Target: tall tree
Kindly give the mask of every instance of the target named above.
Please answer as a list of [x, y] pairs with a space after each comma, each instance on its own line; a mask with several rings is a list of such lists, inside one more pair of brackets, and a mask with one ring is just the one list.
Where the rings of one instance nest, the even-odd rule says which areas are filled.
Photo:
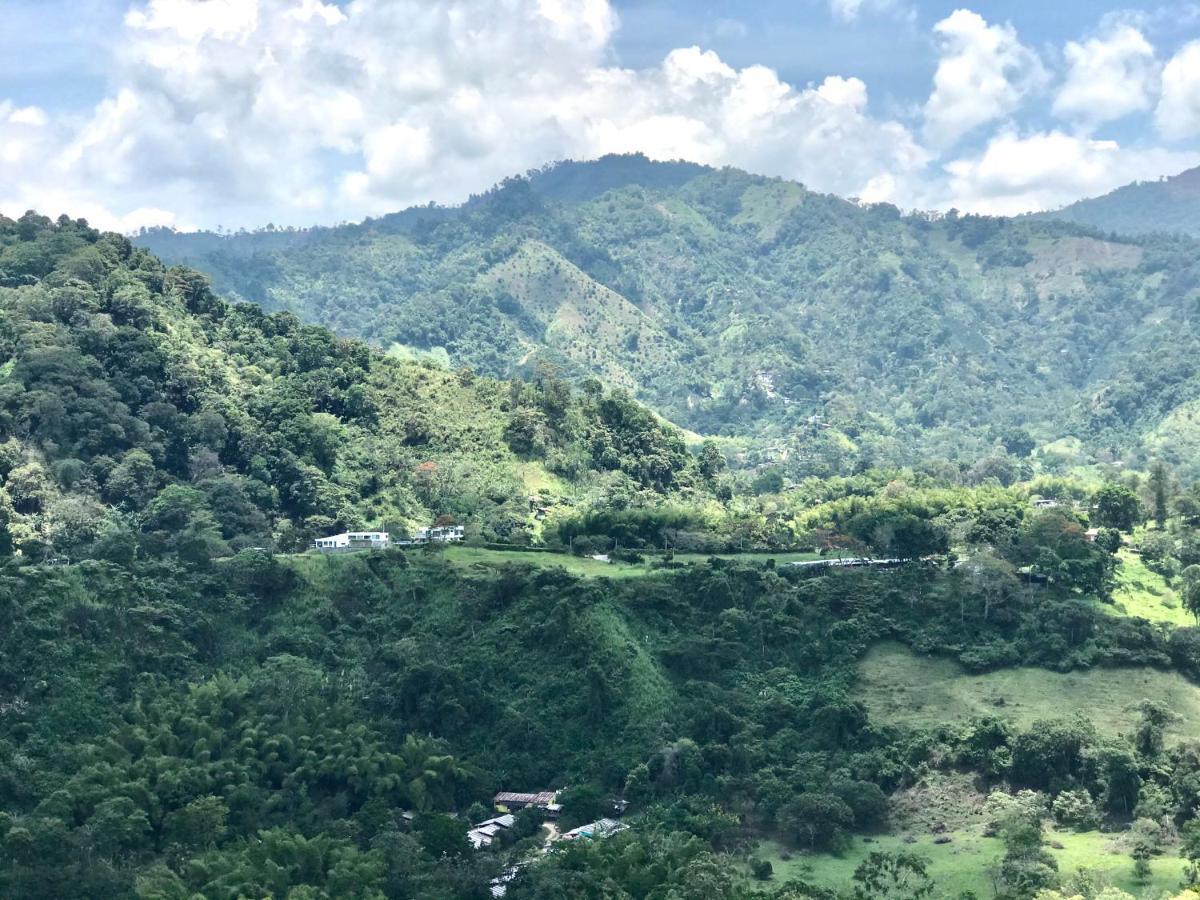
[[1101, 526], [1112, 527], [1124, 532], [1130, 532], [1137, 523], [1139, 516], [1139, 505], [1136, 495], [1126, 486], [1114, 483], [1109, 483], [1100, 488], [1095, 495], [1097, 523]]
[[1156, 461], [1150, 468], [1149, 483], [1152, 495], [1153, 512], [1154, 520], [1160, 529], [1165, 527], [1169, 511], [1170, 479], [1170, 473], [1166, 465], [1161, 461]]

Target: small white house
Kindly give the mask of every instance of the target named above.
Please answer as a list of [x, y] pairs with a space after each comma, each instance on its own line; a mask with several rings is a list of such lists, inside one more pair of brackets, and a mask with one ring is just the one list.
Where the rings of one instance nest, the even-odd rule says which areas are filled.
[[386, 549], [390, 544], [390, 538], [387, 532], [377, 531], [375, 532], [349, 532], [318, 539], [314, 542], [314, 548], [323, 553], [348, 552], [359, 550], [375, 550]]

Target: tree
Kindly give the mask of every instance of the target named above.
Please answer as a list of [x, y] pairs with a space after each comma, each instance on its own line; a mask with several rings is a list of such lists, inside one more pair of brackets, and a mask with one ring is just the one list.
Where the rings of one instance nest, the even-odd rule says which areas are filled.
[[1150, 880], [1152, 873], [1150, 862], [1151, 852], [1150, 848], [1144, 844], [1138, 843], [1131, 849], [1131, 857], [1134, 861], [1133, 872], [1134, 881], [1145, 884]]
[[211, 794], [192, 801], [186, 806], [167, 815], [164, 822], [164, 831], [168, 839], [191, 849], [202, 849], [214, 845], [220, 841], [225, 832], [229, 809], [221, 799]]
[[221, 537], [220, 531], [203, 494], [193, 488], [172, 484], [159, 493], [147, 508], [143, 529], [147, 534], [154, 549], [161, 553], [174, 553], [180, 560], [193, 565], [203, 565], [214, 557], [225, 553], [228, 549]]
[[1013, 426], [1004, 430], [1000, 436], [1000, 441], [1008, 453], [1018, 458], [1026, 458], [1037, 445], [1036, 441], [1027, 429], [1019, 426]]
[[728, 463], [717, 442], [709, 438], [703, 441], [700, 452], [700, 460], [699, 465], [701, 474], [707, 479], [714, 479], [728, 468]]
[[414, 824], [414, 829], [423, 848], [433, 858], [448, 857], [464, 857], [469, 853], [470, 847], [466, 837], [467, 825], [464, 821], [441, 814], [427, 814], [419, 815]]
[[1200, 878], [1200, 820], [1193, 819], [1183, 826], [1180, 833], [1181, 839], [1180, 856], [1187, 861], [1187, 876], [1189, 883], [1196, 883]]
[[1099, 525], [1114, 528], [1123, 532], [1130, 532], [1138, 522], [1140, 511], [1137, 495], [1124, 485], [1109, 483], [1100, 488], [1095, 494], [1096, 512], [1096, 520]]
[[610, 804], [606, 803], [603, 793], [594, 785], [585, 783], [571, 788], [563, 792], [560, 799], [562, 807], [561, 815], [567, 828], [597, 820], [610, 812]]
[[1164, 529], [1169, 513], [1170, 489], [1170, 473], [1163, 461], [1157, 461], [1150, 467], [1149, 484], [1152, 497], [1154, 519], [1159, 529]]
[[1175, 511], [1187, 525], [1194, 527], [1200, 524], [1200, 482], [1194, 482], [1185, 493], [1178, 495], [1175, 500]]
[[1053, 801], [1052, 811], [1056, 821], [1080, 831], [1086, 831], [1096, 828], [1100, 822], [1099, 813], [1091, 796], [1086, 789], [1062, 791]]
[[773, 875], [773, 866], [769, 859], [753, 858], [750, 861], [751, 874], [758, 880], [763, 881], [769, 881]]
[[103, 489], [104, 498], [112, 503], [131, 508], [142, 508], [153, 496], [157, 473], [152, 458], [142, 449], [134, 449], [129, 451], [108, 476]]
[[1116, 554], [1121, 546], [1121, 533], [1115, 528], [1104, 527], [1099, 529], [1095, 537], [1094, 542], [1095, 546], [1110, 554]]
[[1166, 705], [1158, 701], [1146, 699], [1139, 704], [1139, 721], [1135, 735], [1135, 745], [1139, 754], [1148, 759], [1153, 759], [1162, 754], [1165, 728], [1179, 717]]
[[780, 493], [785, 485], [783, 473], [777, 468], [771, 467], [764, 470], [753, 479], [752, 488], [755, 494], [759, 495]]
[[126, 797], [115, 797], [99, 803], [88, 822], [98, 851], [103, 855], [111, 858], [142, 847], [150, 830], [150, 823], [146, 813]]
[[982, 602], [982, 619], [988, 621], [994, 607], [1002, 607], [1005, 602], [1018, 594], [1021, 586], [1014, 566], [989, 550], [981, 550], [972, 553], [963, 560], [959, 570], [967, 583], [958, 591], [960, 620], [965, 621], [967, 601], [978, 597]]
[[832, 793], [839, 797], [850, 807], [854, 814], [856, 828], [864, 829], [878, 827], [885, 823], [888, 812], [888, 803], [887, 796], [879, 786], [873, 782], [857, 780], [839, 782], [833, 786]]
[[1131, 747], [1125, 742], [1112, 742], [1101, 745], [1094, 755], [1099, 766], [1104, 786], [1103, 805], [1108, 812], [1120, 815], [1127, 815], [1133, 811], [1138, 802], [1142, 782], [1138, 761]]
[[1006, 894], [1015, 897], [1029, 897], [1040, 891], [1054, 887], [1057, 883], [1057, 861], [1045, 850], [1044, 832], [1040, 811], [1016, 803], [1002, 814], [998, 823], [998, 832], [1006, 850], [998, 869], [999, 878], [1006, 890]]
[[1095, 733], [1093, 725], [1081, 716], [1069, 720], [1057, 719], [1036, 721], [1029, 730], [1019, 735], [1013, 745], [1012, 778], [1018, 784], [1054, 791], [1069, 787], [1085, 764], [1085, 749], [1094, 742]]
[[846, 532], [869, 545], [875, 553], [888, 554], [907, 559], [912, 559], [946, 552], [949, 548], [949, 535], [941, 525], [898, 506], [878, 505], [852, 517], [846, 524]]
[[833, 795], [820, 793], [801, 793], [780, 809], [777, 819], [780, 829], [795, 843], [814, 849], [820, 849], [839, 846], [845, 836], [846, 830], [853, 824], [854, 818], [853, 810], [841, 799]]
[[854, 885], [853, 900], [919, 900], [932, 896], [934, 885], [927, 873], [928, 860], [918, 855], [905, 852], [872, 851], [856, 869], [853, 876]]
[[1182, 583], [1180, 592], [1183, 605], [1200, 622], [1200, 565], [1190, 565], [1181, 572]]

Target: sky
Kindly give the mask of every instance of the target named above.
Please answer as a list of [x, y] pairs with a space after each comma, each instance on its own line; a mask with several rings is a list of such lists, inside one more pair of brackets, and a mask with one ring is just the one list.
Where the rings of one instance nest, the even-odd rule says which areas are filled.
[[30, 208], [124, 231], [157, 224], [189, 229], [352, 222], [425, 202], [455, 204], [514, 174], [557, 160], [639, 150], [656, 159], [685, 159], [801, 181], [813, 189], [902, 207], [1007, 214], [1056, 207], [1137, 180], [1153, 180], [1200, 164], [1200, 1], [1125, 5], [1098, 0], [976, 0], [966, 5], [926, 0], [312, 0], [0, 0], [0, 212], [13, 217]]

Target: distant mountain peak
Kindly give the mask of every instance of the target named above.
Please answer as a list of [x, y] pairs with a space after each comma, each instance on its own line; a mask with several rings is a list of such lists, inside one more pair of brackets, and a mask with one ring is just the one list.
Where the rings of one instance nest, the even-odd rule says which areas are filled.
[[1057, 211], [1040, 214], [1044, 218], [1052, 218], [1072, 222], [1105, 231], [1129, 234], [1180, 233], [1200, 237], [1200, 166], [1173, 176], [1154, 181], [1132, 183], [1099, 197], [1082, 200]]
[[1170, 185], [1174, 190], [1181, 191], [1192, 197], [1200, 198], [1200, 165], [1167, 179], [1164, 183]]
[[699, 176], [714, 171], [710, 167], [686, 161], [655, 161], [641, 153], [626, 154], [608, 154], [593, 160], [562, 160], [530, 172], [528, 177], [538, 193], [555, 200], [570, 202], [585, 202], [610, 191], [634, 185], [653, 189], [672, 190]]

